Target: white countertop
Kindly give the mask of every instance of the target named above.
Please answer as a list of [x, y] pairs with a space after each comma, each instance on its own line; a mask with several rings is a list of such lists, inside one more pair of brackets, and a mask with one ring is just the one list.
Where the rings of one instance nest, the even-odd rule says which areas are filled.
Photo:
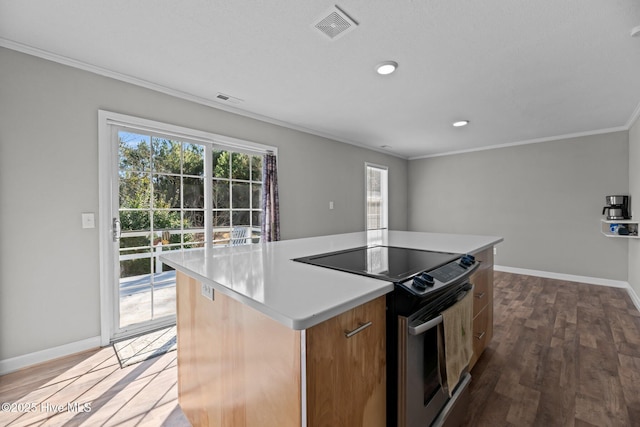
[[344, 234], [229, 247], [166, 252], [160, 256], [161, 261], [188, 275], [213, 286], [214, 289], [256, 309], [290, 328], [298, 330], [306, 329], [393, 290], [393, 283], [292, 261], [295, 258], [371, 245], [393, 246], [465, 254], [479, 251], [503, 241], [502, 237], [392, 231], [376, 231]]

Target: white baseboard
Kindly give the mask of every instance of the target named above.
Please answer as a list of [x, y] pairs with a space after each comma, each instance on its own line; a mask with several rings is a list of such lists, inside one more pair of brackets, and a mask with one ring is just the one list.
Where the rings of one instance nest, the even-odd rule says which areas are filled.
[[86, 339], [55, 347], [27, 354], [7, 359], [0, 360], [0, 375], [4, 375], [18, 370], [27, 367], [52, 360], [58, 358], [96, 348], [101, 347], [101, 340], [100, 335]]
[[504, 272], [541, 277], [576, 282], [606, 286], [621, 288], [629, 288], [630, 286], [628, 282], [622, 281], [574, 275], [527, 269], [495, 265], [493, 270]]
[[632, 301], [638, 310], [640, 311], [640, 298], [633, 288], [630, 285], [627, 290]]
[[[26, 367], [95, 348], [101, 347], [101, 337], [97, 336], [56, 347], [39, 351], [8, 359], [0, 360], [0, 375], [4, 375]], [[620, 288], [626, 289], [636, 307], [640, 312], [640, 298], [628, 282], [598, 278], [535, 270], [495, 265], [494, 270], [503, 272], [555, 279], [576, 282]]]
[[638, 295], [628, 282], [608, 279], [597, 278], [586, 276], [582, 276], [559, 273], [511, 267], [496, 265], [494, 265], [494, 270], [503, 272], [533, 276], [582, 283], [620, 288], [626, 289], [632, 301], [638, 310], [640, 311], [640, 298]]

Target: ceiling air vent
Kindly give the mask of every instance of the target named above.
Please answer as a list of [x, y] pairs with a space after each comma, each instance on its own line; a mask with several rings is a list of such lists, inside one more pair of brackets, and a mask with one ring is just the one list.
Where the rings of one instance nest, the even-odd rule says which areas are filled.
[[355, 29], [358, 23], [336, 5], [336, 6], [321, 18], [314, 26], [318, 30], [333, 40], [338, 38]]
[[244, 100], [221, 93], [217, 93], [216, 96], [216, 100], [222, 101], [226, 103], [238, 104], [242, 102]]

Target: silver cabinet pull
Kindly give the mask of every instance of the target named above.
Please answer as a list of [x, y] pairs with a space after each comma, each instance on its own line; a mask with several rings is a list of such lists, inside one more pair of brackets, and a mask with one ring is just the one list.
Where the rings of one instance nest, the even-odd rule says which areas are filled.
[[113, 228], [113, 241], [117, 243], [120, 239], [121, 235], [121, 224], [119, 219], [117, 218], [113, 218], [112, 222]]
[[485, 293], [483, 292], [481, 292], [476, 295], [474, 296], [478, 299], [480, 299], [484, 297], [485, 295]]
[[346, 339], [347, 338], [349, 338], [357, 334], [372, 325], [372, 321], [368, 321], [370, 322], [364, 323], [359, 322], [359, 327], [351, 331], [344, 331]]
[[486, 332], [487, 331], [484, 331], [478, 334], [475, 334], [475, 338], [479, 340], [480, 340], [485, 336]]

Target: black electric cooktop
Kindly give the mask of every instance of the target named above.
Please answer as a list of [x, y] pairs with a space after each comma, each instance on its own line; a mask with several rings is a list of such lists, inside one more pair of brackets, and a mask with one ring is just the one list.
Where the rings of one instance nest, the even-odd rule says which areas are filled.
[[460, 254], [449, 253], [388, 246], [371, 246], [369, 247], [361, 247], [340, 251], [309, 256], [293, 259], [296, 261], [342, 271], [376, 278], [388, 281], [397, 282], [404, 280], [418, 273], [430, 271], [459, 258]]

